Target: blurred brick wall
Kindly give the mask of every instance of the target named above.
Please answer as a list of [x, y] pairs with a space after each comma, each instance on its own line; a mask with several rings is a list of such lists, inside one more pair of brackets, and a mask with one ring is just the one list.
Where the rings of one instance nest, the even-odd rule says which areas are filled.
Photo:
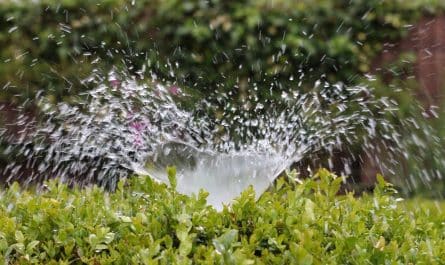
[[417, 58], [416, 68], [415, 69], [416, 77], [420, 85], [419, 97], [421, 97], [421, 101], [428, 105], [438, 105], [443, 102], [445, 81], [445, 15], [437, 18], [423, 18], [414, 32], [413, 37], [414, 47], [416, 52]]
[[[400, 54], [406, 52], [413, 52], [416, 56], [416, 61], [413, 67], [413, 76], [402, 76], [402, 78], [415, 78], [420, 87], [416, 92], [418, 98], [427, 110], [432, 106], [439, 106], [444, 103], [445, 89], [445, 15], [438, 17], [423, 17], [417, 24], [408, 27], [409, 35], [398, 43], [385, 43], [383, 53], [377, 57], [373, 64], [374, 73], [379, 73], [384, 75], [390, 71], [384, 67], [399, 59]], [[367, 185], [372, 185], [375, 181], [375, 177], [377, 173], [381, 173], [376, 162], [367, 156], [362, 163], [361, 170], [361, 182]]]
[[14, 104], [7, 102], [0, 102], [0, 125], [5, 128], [8, 136], [12, 136], [12, 138], [17, 138], [25, 134], [32, 132], [31, 120], [32, 122], [36, 116], [36, 112], [33, 108], [29, 108], [24, 110]]
[[417, 92], [420, 101], [427, 107], [433, 105], [439, 105], [443, 102], [445, 85], [445, 15], [438, 17], [426, 17], [421, 19], [419, 23], [408, 27], [408, 36], [398, 43], [385, 43], [383, 52], [373, 63], [374, 72], [384, 74], [390, 69], [385, 69], [385, 65], [397, 60], [400, 54], [406, 52], [411, 52], [415, 54], [417, 59], [413, 69], [414, 71], [414, 76], [405, 76], [405, 78], [411, 78], [415, 77], [420, 86]]

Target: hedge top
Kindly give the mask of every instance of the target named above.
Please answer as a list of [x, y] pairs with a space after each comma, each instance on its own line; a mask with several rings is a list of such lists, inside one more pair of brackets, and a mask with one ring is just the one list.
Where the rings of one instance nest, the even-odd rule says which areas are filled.
[[252, 189], [245, 190], [230, 206], [219, 212], [206, 205], [206, 195], [204, 191], [193, 197], [183, 196], [165, 185], [157, 184], [147, 177], [136, 177], [120, 182], [117, 192], [109, 193], [97, 187], [71, 189], [57, 181], [51, 181], [39, 191], [21, 190], [18, 185], [13, 185], [0, 194], [0, 257], [11, 264], [43, 263], [48, 264], [192, 264], [408, 264], [438, 264], [445, 259], [445, 248], [443, 220], [444, 213], [431, 204], [425, 203], [411, 207], [397, 199], [392, 186], [379, 177], [379, 183], [372, 196], [354, 197], [352, 193], [344, 196], [336, 195], [343, 179], [335, 176], [325, 170], [321, 170], [313, 177], [298, 184], [291, 173], [287, 179], [283, 178], [278, 180], [271, 191], [264, 194], [257, 200]]

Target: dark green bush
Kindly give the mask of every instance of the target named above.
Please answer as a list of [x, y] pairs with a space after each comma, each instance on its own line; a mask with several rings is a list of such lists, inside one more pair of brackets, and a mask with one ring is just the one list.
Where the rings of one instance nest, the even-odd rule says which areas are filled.
[[0, 91], [0, 100], [21, 101], [11, 95], [18, 93], [28, 96], [38, 89], [42, 89], [57, 99], [67, 100], [84, 88], [80, 82], [96, 69], [106, 72], [114, 66], [126, 66], [136, 73], [144, 64], [159, 77], [193, 87], [198, 91], [208, 94], [215, 90], [235, 90], [240, 101], [250, 94], [269, 97], [271, 86], [278, 95], [281, 90], [300, 89], [310, 85], [323, 74], [327, 80], [354, 83], [361, 74], [369, 71], [372, 60], [382, 49], [382, 43], [399, 39], [404, 33], [405, 25], [414, 23], [424, 12], [440, 12], [441, 4], [436, 1], [421, 0], [406, 2], [391, 0], [351, 1], [341, 0], [293, 1], [285, 0], [265, 1], [174, 0], [160, 1], [156, 0], [134, 1], [117, 0], [99, 1], [71, 0], [57, 1], [53, 0], [27, 1], [4, 1], [0, 7], [0, 42], [1, 50], [0, 75], [4, 86], [10, 88]]

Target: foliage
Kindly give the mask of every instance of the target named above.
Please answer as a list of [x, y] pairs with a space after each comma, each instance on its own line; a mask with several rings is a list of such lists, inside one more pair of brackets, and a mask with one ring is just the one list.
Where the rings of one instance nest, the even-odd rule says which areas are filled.
[[195, 88], [196, 92], [208, 94], [216, 90], [233, 91], [236, 99], [242, 102], [247, 96], [270, 97], [270, 93], [280, 95], [283, 90], [300, 89], [310, 85], [322, 75], [328, 80], [349, 83], [357, 82], [357, 77], [369, 71], [375, 55], [383, 49], [382, 44], [399, 38], [406, 33], [405, 26], [413, 23], [424, 13], [440, 12], [444, 6], [441, 1], [428, 0], [404, 1], [395, 0], [383, 1], [378, 0], [336, 1], [245, 0], [241, 1], [159, 0], [130, 1], [122, 0], [93, 1], [77, 0], [45, 0], [3, 1], [0, 7], [0, 36], [1, 56], [0, 72], [5, 88], [0, 93], [0, 100], [24, 101], [14, 96], [18, 93], [28, 97], [41, 88], [54, 100], [68, 100], [86, 87], [81, 82], [95, 71], [107, 71], [114, 66], [124, 65], [134, 72], [143, 71], [144, 66], [159, 78]]
[[[295, 173], [278, 180], [270, 191], [263, 194], [257, 201], [252, 189], [246, 190], [229, 206], [218, 212], [206, 204], [206, 192], [190, 197], [179, 194], [173, 189], [153, 181], [147, 177], [137, 177], [120, 181], [117, 191], [109, 193], [95, 186], [83, 188], [70, 188], [53, 179], [38, 190], [22, 189], [16, 184], [4, 190], [0, 197], [0, 256], [9, 264], [30, 264], [34, 263], [55, 264], [244, 264], [438, 264], [445, 259], [445, 248], [443, 220], [445, 214], [428, 201], [424, 201], [419, 205], [406, 204], [396, 197], [394, 189], [379, 176], [379, 182], [373, 194], [356, 198], [353, 194], [337, 195], [343, 179], [335, 176], [325, 170], [320, 170], [312, 178], [301, 181], [295, 178]], [[173, 183], [174, 169], [169, 169], [170, 178]]]

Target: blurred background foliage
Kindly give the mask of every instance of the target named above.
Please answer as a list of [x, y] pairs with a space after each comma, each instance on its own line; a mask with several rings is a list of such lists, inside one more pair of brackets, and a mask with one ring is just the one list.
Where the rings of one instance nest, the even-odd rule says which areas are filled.
[[[143, 78], [178, 85], [197, 98], [225, 91], [232, 102], [242, 105], [252, 99], [267, 100], [293, 90], [305, 91], [313, 88], [316, 81], [340, 82], [349, 85], [371, 82], [379, 95], [397, 99], [401, 105], [400, 118], [408, 115], [418, 86], [414, 80], [403, 78], [412, 75], [412, 64], [416, 59], [413, 54], [404, 53], [384, 69], [390, 69], [384, 72], [374, 72], [375, 58], [385, 49], [384, 44], [396, 42], [408, 34], [408, 27], [426, 15], [436, 15], [442, 13], [445, 7], [445, 2], [438, 0], [334, 0], [248, 0], [236, 1], [214, 0], [124, 0], [89, 1], [83, 0], [24, 0], [20, 1], [2, 0], [0, 6], [0, 102], [17, 105], [22, 103], [41, 90], [51, 102], [70, 101], [89, 88], [88, 82], [83, 82], [93, 75], [101, 76], [114, 68], [123, 68]], [[376, 75], [371, 81], [364, 76], [370, 73]]]
[[331, 82], [358, 83], [362, 75], [371, 71], [373, 60], [383, 49], [383, 44], [400, 39], [406, 32], [406, 26], [415, 22], [422, 14], [438, 12], [445, 4], [440, 1], [360, 0], [352, 1], [304, 0], [300, 1], [278, 0], [247, 0], [241, 1], [201, 0], [186, 1], [178, 0], [153, 0], [133, 1], [115, 0], [101, 1], [67, 0], [12, 1], [6, 0], [0, 6], [0, 37], [1, 55], [0, 74], [3, 89], [0, 94], [0, 100], [17, 101], [16, 93], [29, 95], [41, 88], [57, 100], [67, 100], [84, 88], [81, 84], [95, 70], [100, 69], [106, 72], [112, 67], [123, 65], [135, 73], [145, 68], [162, 80], [172, 81], [191, 88], [200, 93], [209, 94], [216, 90], [233, 91], [240, 102], [253, 92], [264, 98], [281, 90], [304, 89], [322, 76]]

